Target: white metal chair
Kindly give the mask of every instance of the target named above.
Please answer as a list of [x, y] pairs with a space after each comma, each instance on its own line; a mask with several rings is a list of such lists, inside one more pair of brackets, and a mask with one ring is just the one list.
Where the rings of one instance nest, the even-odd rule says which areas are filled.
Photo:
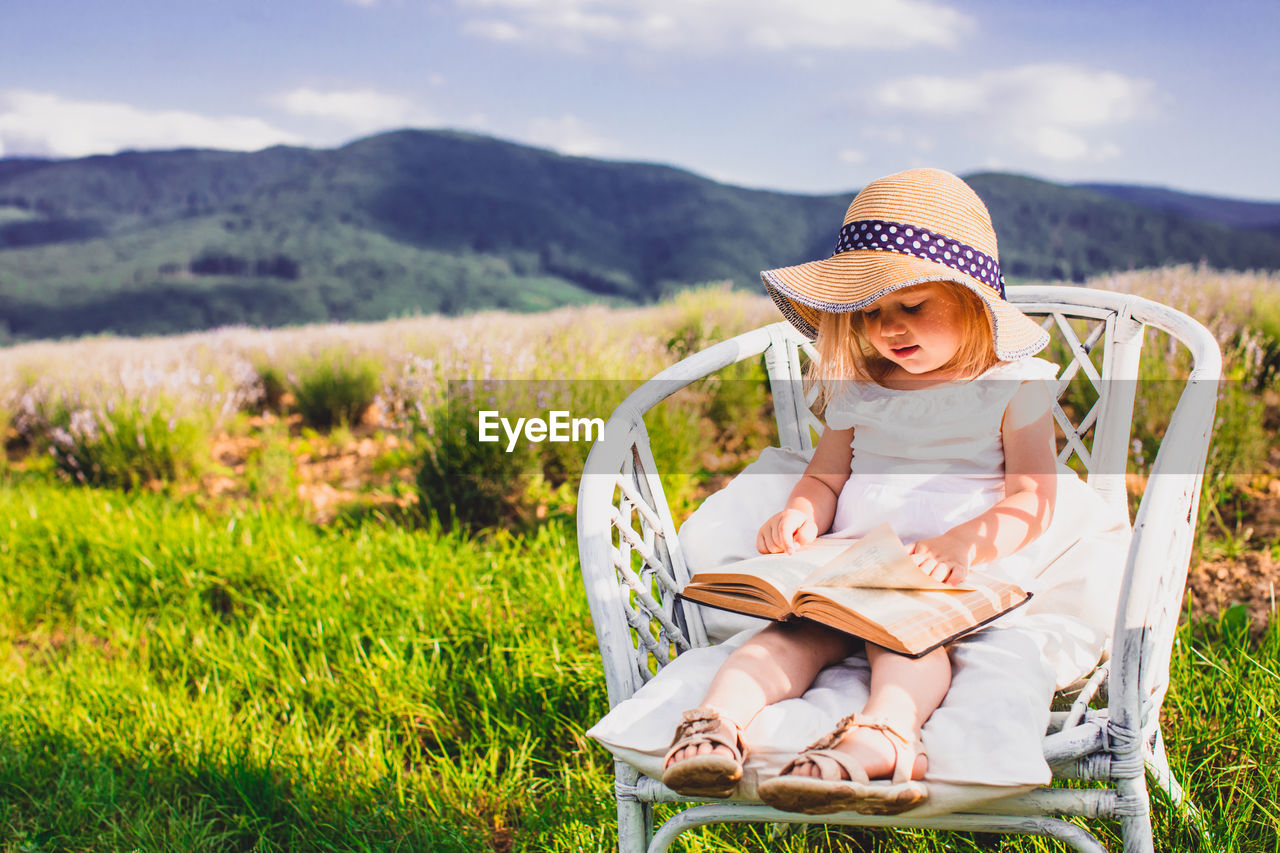
[[[1068, 711], [1055, 712], [1043, 745], [1057, 779], [1101, 780], [1106, 786], [1086, 788], [1046, 787], [999, 801], [987, 810], [929, 818], [879, 817], [850, 813], [812, 817], [749, 804], [712, 801], [683, 810], [653, 832], [653, 803], [691, 802], [618, 761], [615, 766], [619, 843], [621, 851], [665, 851], [680, 832], [698, 825], [733, 822], [816, 823], [960, 830], [1057, 837], [1078, 851], [1106, 851], [1094, 835], [1065, 817], [1117, 819], [1126, 853], [1153, 850], [1149, 795], [1144, 770], [1198, 826], [1200, 819], [1169, 770], [1158, 715], [1168, 684], [1169, 663], [1190, 557], [1202, 476], [1214, 418], [1222, 355], [1210, 332], [1188, 316], [1145, 298], [1073, 287], [1009, 287], [1009, 298], [1060, 338], [1071, 355], [1060, 376], [1060, 392], [1072, 382], [1090, 382], [1097, 388], [1097, 403], [1074, 422], [1060, 405], [1053, 412], [1063, 433], [1060, 459], [1076, 456], [1089, 473], [1089, 482], [1119, 512], [1128, 512], [1124, 475], [1144, 328], [1160, 329], [1189, 350], [1193, 366], [1157, 454], [1135, 519], [1109, 661], [1094, 672]], [[811, 346], [786, 323], [776, 323], [732, 338], [682, 360], [638, 388], [616, 409], [587, 461], [579, 492], [578, 526], [581, 567], [604, 666], [610, 706], [625, 700], [680, 652], [707, 642], [698, 608], [674, 597], [689, 577], [645, 429], [644, 413], [679, 389], [736, 362], [765, 355], [781, 446], [806, 449], [821, 426], [800, 395], [801, 355], [814, 356]]]

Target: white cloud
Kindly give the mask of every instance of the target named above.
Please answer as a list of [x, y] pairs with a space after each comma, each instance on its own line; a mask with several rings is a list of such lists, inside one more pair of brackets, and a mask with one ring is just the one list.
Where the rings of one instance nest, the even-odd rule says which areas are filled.
[[902, 110], [928, 114], [1004, 116], [1019, 120], [1075, 127], [1099, 126], [1128, 120], [1146, 111], [1151, 105], [1152, 86], [1149, 82], [1110, 72], [1063, 64], [1039, 64], [987, 72], [968, 78], [949, 78], [937, 76], [919, 76], [904, 78], [883, 85], [875, 94], [880, 104]]
[[736, 9], [743, 9], [750, 19], [749, 36], [751, 43], [770, 48], [811, 47], [837, 49], [854, 47], [897, 49], [926, 46], [947, 46], [958, 43], [973, 28], [969, 18], [957, 11], [926, 0], [879, 0], [873, 3], [859, 3], [846, 0], [806, 0], [784, 4], [765, 0], [745, 3], [726, 3], [726, 11], [731, 17]]
[[863, 130], [862, 134], [866, 139], [899, 149], [910, 149], [920, 153], [928, 152], [936, 148], [936, 141], [931, 132], [924, 129], [913, 129], [909, 131], [903, 127], [888, 125], [874, 125]]
[[934, 120], [962, 120], [967, 130], [1011, 139], [1041, 157], [1057, 161], [1110, 159], [1121, 152], [1115, 142], [1095, 137], [1154, 111], [1154, 86], [1148, 81], [1112, 72], [1065, 64], [1036, 64], [980, 73], [969, 77], [916, 76], [893, 80], [877, 88], [872, 100], [882, 108]]
[[467, 34], [474, 35], [500, 42], [514, 42], [522, 40], [526, 34], [512, 23], [500, 20], [490, 19], [478, 19], [466, 22], [463, 29]]
[[607, 156], [617, 154], [622, 150], [618, 142], [600, 135], [592, 130], [575, 115], [566, 114], [555, 118], [536, 118], [530, 123], [528, 133], [524, 135], [524, 139], [531, 144], [547, 147], [565, 154], [580, 156]]
[[410, 99], [369, 89], [334, 90], [322, 91], [304, 87], [280, 94], [270, 99], [272, 103], [294, 116], [332, 121], [359, 132], [433, 123], [431, 117], [419, 110]]
[[1065, 161], [1085, 159], [1090, 153], [1089, 143], [1077, 134], [1058, 127], [1043, 126], [1029, 129], [1022, 137], [1034, 152], [1047, 159]]
[[772, 0], [649, 0], [643, 4], [628, 0], [458, 0], [459, 5], [476, 13], [464, 28], [471, 34], [502, 41], [524, 41], [564, 48], [582, 48], [595, 42], [660, 50], [687, 49], [709, 50], [870, 49], [896, 50], [917, 47], [943, 47], [957, 44], [975, 28], [971, 18], [934, 0], [877, 0], [873, 4], [845, 0], [791, 0], [785, 4]]
[[258, 118], [242, 116], [208, 116], [184, 110], [150, 110], [115, 102], [73, 100], [56, 94], [23, 90], [0, 91], [0, 156], [27, 155], [74, 157], [136, 149], [203, 147], [236, 150], [255, 150], [278, 144], [298, 144], [301, 139]]
[[1120, 146], [1110, 142], [1105, 142], [1097, 146], [1096, 155], [1097, 159], [1113, 159], [1123, 155], [1123, 150]]
[[880, 104], [904, 111], [940, 115], [960, 115], [986, 109], [988, 97], [981, 84], [973, 80], [959, 80], [928, 76], [917, 76], [893, 81], [881, 87], [876, 96]]
[[866, 155], [861, 151], [853, 149], [842, 149], [837, 155], [840, 162], [847, 164], [859, 164], [866, 161]]

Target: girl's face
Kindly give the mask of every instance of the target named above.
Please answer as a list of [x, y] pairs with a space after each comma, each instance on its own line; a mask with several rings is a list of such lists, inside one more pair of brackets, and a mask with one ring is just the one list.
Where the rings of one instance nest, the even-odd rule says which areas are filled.
[[900, 378], [934, 379], [939, 380], [954, 378], [942, 375], [941, 368], [955, 357], [962, 343], [961, 304], [951, 285], [939, 282], [931, 282], [898, 290], [886, 295], [862, 311], [866, 337], [878, 353], [896, 366], [894, 373]]

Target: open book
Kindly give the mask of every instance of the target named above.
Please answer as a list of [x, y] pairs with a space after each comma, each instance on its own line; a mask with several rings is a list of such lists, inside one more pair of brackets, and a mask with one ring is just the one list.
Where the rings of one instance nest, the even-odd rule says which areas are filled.
[[695, 574], [680, 594], [686, 599], [740, 613], [781, 621], [805, 617], [915, 658], [977, 628], [1024, 603], [1031, 595], [1012, 583], [972, 573], [962, 585], [939, 584], [921, 571], [887, 523], [856, 540], [822, 539], [792, 554], [767, 554]]

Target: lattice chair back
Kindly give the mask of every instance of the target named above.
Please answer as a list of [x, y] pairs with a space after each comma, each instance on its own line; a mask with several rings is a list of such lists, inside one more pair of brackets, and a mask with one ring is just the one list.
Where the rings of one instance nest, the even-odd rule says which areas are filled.
[[[1191, 370], [1149, 473], [1160, 488], [1148, 488], [1133, 525], [1142, 532], [1156, 519], [1165, 533], [1158, 542], [1146, 535], [1136, 537], [1126, 572], [1112, 652], [1122, 663], [1111, 674], [1124, 670], [1142, 674], [1134, 683], [1145, 706], [1143, 729], [1151, 728], [1150, 710], [1158, 707], [1167, 689], [1169, 657], [1178, 620], [1196, 524], [1196, 512], [1209, 438], [1212, 429], [1221, 364], [1219, 347], [1205, 328], [1181, 313], [1146, 299], [1084, 289], [1062, 293], [1060, 288], [1014, 288], [1012, 298], [1027, 314], [1045, 316], [1045, 327], [1056, 327], [1056, 350], [1069, 354], [1059, 378], [1059, 403], [1053, 413], [1060, 429], [1060, 460], [1074, 459], [1088, 473], [1087, 482], [1105, 498], [1114, 511], [1128, 517], [1127, 470], [1131, 449], [1130, 434], [1136, 395], [1143, 389], [1140, 362], [1146, 329], [1161, 330], [1186, 347], [1192, 359]], [[1086, 381], [1097, 399], [1089, 409], [1069, 415], [1063, 404], [1073, 385]], [[1140, 653], [1135, 660], [1123, 650], [1121, 639], [1137, 637]], [[1172, 349], [1158, 351], [1151, 357], [1164, 359]]]
[[628, 697], [681, 651], [707, 643], [699, 610], [675, 598], [689, 576], [652, 453], [643, 414], [690, 383], [744, 359], [765, 355], [780, 440], [785, 447], [808, 448], [821, 425], [808, 409], [801, 392], [801, 350], [809, 345], [785, 324], [773, 324], [719, 343], [668, 368], [640, 387], [615, 410], [605, 427], [605, 436], [590, 452], [580, 486], [578, 518], [579, 546], [587, 594], [602, 655], [611, 706]]
[[[1069, 778], [1120, 780], [1119, 797], [1113, 801], [1072, 791], [1090, 806], [1056, 805], [1059, 814], [1122, 815], [1127, 839], [1135, 833], [1134, 850], [1150, 850], [1150, 828], [1141, 776], [1144, 759], [1159, 763], [1176, 799], [1180, 796], [1159, 746], [1159, 708], [1168, 686], [1169, 661], [1190, 557], [1203, 470], [1213, 422], [1221, 359], [1216, 342], [1203, 326], [1179, 312], [1141, 297], [1068, 286], [1009, 287], [1009, 298], [1050, 331], [1054, 341], [1043, 356], [1059, 364], [1058, 401], [1052, 412], [1058, 427], [1059, 460], [1076, 467], [1116, 514], [1128, 519], [1126, 472], [1145, 329], [1161, 330], [1190, 351], [1190, 373], [1156, 455], [1133, 526], [1134, 536], [1126, 565], [1109, 666], [1096, 672], [1059, 733], [1046, 738], [1046, 757]], [[588, 459], [579, 491], [578, 528], [583, 576], [604, 665], [611, 706], [626, 699], [683, 650], [707, 643], [698, 609], [675, 598], [689, 576], [645, 428], [644, 413], [680, 389], [738, 361], [764, 356], [781, 446], [808, 450], [823, 427], [808, 408], [802, 385], [802, 361], [815, 356], [812, 346], [784, 322], [737, 336], [684, 359], [643, 384], [616, 409]], [[1103, 678], [1108, 679], [1108, 708], [1096, 711], [1086, 705]], [[1066, 824], [1041, 830], [1065, 838], [1077, 829]], [[984, 826], [1006, 825], [991, 817]]]

